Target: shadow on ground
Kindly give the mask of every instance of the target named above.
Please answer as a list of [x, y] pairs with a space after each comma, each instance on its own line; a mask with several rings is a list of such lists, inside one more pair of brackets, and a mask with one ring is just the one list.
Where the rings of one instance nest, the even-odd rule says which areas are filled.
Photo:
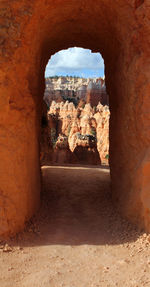
[[42, 203], [41, 208], [34, 218], [27, 224], [25, 231], [17, 235], [13, 245], [18, 244], [25, 246], [56, 245], [80, 245], [84, 244], [99, 245], [109, 245], [120, 244], [128, 242], [135, 241], [141, 233], [132, 225], [120, 216], [113, 206], [111, 201], [110, 184], [110, 176], [108, 168], [78, 167], [68, 166], [70, 167], [50, 166], [45, 166], [42, 168], [43, 180]]

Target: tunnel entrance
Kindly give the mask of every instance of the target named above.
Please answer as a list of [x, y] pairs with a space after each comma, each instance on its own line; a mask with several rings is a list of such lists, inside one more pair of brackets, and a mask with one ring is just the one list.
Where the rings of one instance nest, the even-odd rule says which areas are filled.
[[99, 53], [93, 53], [89, 50], [81, 48], [74, 47], [59, 52], [52, 56], [47, 65], [45, 73], [45, 84], [46, 86], [43, 101], [44, 99], [42, 122], [41, 154], [42, 158], [41, 163], [62, 164], [73, 164], [94, 165], [109, 164], [109, 119], [110, 115], [109, 106], [109, 98], [106, 89], [104, 73], [104, 65], [103, 60]]
[[[44, 110], [45, 122], [42, 121], [42, 137], [41, 148], [43, 152], [43, 157], [41, 161], [41, 166], [43, 181], [42, 206], [37, 221], [41, 222], [40, 218], [42, 215], [43, 229], [38, 222], [40, 233], [47, 233], [46, 238], [51, 237], [50, 243], [55, 244], [97, 244], [101, 244], [109, 241], [106, 235], [110, 217], [113, 212], [110, 193], [110, 174], [108, 164], [109, 144], [109, 113], [108, 96], [106, 92], [103, 61], [99, 53], [93, 53], [89, 50], [81, 48], [73, 47], [59, 52], [52, 56], [46, 67], [45, 76]], [[47, 218], [47, 223], [45, 226], [45, 218]], [[105, 140], [105, 148], [101, 149], [104, 144]], [[110, 214], [106, 216], [108, 209]], [[106, 164], [102, 168], [101, 164]]]
[[44, 78], [45, 67], [50, 56], [62, 49], [75, 46], [89, 48], [94, 52], [100, 52], [104, 58], [106, 83], [111, 113], [110, 124], [110, 155], [111, 187], [113, 199], [124, 216], [149, 231], [150, 227], [150, 195], [149, 191], [150, 185], [149, 177], [150, 165], [150, 158], [149, 145], [150, 139], [149, 126], [150, 122], [149, 113], [149, 95], [150, 89], [149, 78], [149, 21], [140, 19], [149, 19], [149, 1], [143, 1], [137, 5], [137, 1], [130, 2], [123, 0], [113, 2], [109, 0], [67, 1], [30, 1], [26, 0], [22, 2], [11, 1], [10, 5], [4, 0], [2, 4], [2, 15], [3, 21], [0, 57], [1, 63], [0, 79], [1, 83], [1, 96], [0, 117], [1, 121], [0, 132], [0, 142], [1, 146], [0, 153], [1, 163], [0, 168], [1, 186], [0, 207], [0, 235], [5, 236], [15, 233], [23, 227], [25, 222], [37, 211], [40, 205], [41, 175], [39, 158], [40, 148], [40, 132], [42, 109], [42, 99], [45, 87]]

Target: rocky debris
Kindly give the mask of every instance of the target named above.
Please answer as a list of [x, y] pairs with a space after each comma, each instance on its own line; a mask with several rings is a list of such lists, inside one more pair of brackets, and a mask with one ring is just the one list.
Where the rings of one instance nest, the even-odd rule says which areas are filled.
[[[10, 253], [14, 252], [13, 253], [17, 251], [18, 253], [18, 251], [22, 251], [23, 253], [23, 247], [21, 246], [19, 246], [15, 244], [15, 245], [14, 247], [13, 242], [14, 238], [11, 238], [10, 240], [6, 242], [7, 241], [0, 241], [0, 252], [6, 253]], [[11, 267], [10, 266], [10, 270], [7, 271], [11, 271]]]
[[7, 243], [3, 243], [5, 244], [1, 244], [0, 247], [0, 251], [5, 252], [3, 253], [8, 253], [13, 251], [13, 248]]

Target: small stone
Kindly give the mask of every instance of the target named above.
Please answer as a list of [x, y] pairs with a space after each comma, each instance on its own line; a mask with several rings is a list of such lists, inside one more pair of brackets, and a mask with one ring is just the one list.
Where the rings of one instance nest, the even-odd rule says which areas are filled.
[[104, 267], [103, 273], [104, 272], [105, 273], [109, 271], [109, 267]]
[[143, 235], [143, 238], [146, 238], [147, 236], [147, 234], [145, 232]]
[[125, 263], [129, 264], [130, 262], [130, 260], [129, 259], [125, 259]]
[[142, 247], [141, 249], [140, 247], [137, 252], [139, 253], [143, 251]]
[[16, 249], [17, 250], [23, 250], [23, 247], [18, 246]]
[[3, 249], [3, 252], [12, 252], [12, 248], [7, 244], [6, 243]]
[[147, 264], [150, 265], [150, 260], [148, 260]]
[[119, 260], [118, 263], [118, 264], [123, 265], [125, 262], [125, 260], [121, 259], [123, 260]]
[[8, 271], [12, 271], [14, 269], [11, 265], [8, 269]]
[[147, 238], [148, 242], [150, 242], [150, 234]]

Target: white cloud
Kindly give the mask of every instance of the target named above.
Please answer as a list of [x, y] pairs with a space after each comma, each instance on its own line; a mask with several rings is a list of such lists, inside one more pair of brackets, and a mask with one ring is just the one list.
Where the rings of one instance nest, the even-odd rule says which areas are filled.
[[102, 58], [100, 54], [98, 53], [92, 53], [91, 50], [81, 48], [73, 47], [75, 48], [70, 48], [66, 50], [63, 50], [59, 52], [52, 56], [46, 67], [46, 76], [51, 76], [59, 74], [67, 74], [78, 73], [82, 74], [86, 71], [92, 70], [93, 72], [97, 72], [100, 70], [104, 69], [104, 63]]

